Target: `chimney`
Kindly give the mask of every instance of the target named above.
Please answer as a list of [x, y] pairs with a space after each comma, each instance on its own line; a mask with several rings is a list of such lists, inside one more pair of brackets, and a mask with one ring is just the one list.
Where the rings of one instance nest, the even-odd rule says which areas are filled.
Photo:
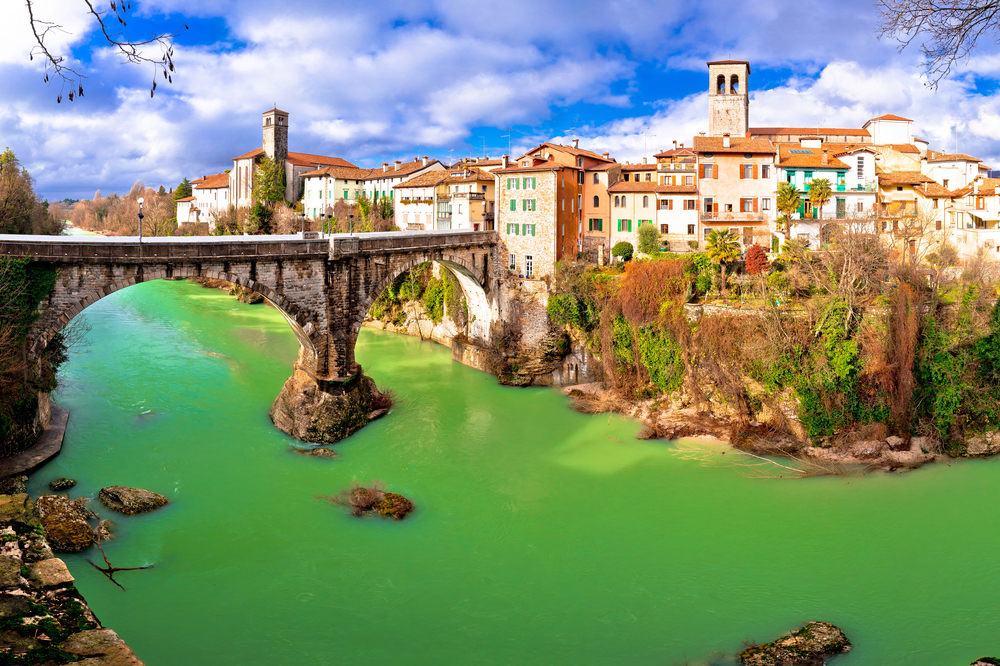
[[399, 160], [395, 160], [393, 164], [394, 164], [394, 170], [397, 171], [399, 170], [401, 165], [401, 161]]
[[977, 177], [973, 182], [973, 193], [974, 195], [978, 195], [979, 185], [979, 180]]
[[608, 157], [609, 159], [609, 152], [606, 151], [602, 153], [603, 157], [607, 159]]
[[382, 165], [382, 167], [383, 173], [387, 172], [388, 168], [388, 163], [386, 162], [385, 161]]
[[429, 159], [428, 156], [424, 155], [422, 158], [422, 166], [427, 166], [428, 160]]
[[419, 161], [419, 156], [415, 156], [413, 162], [415, 162]]
[[[679, 145], [680, 148], [684, 148], [684, 144], [682, 141]], [[703, 132], [702, 134], [704, 134]]]
[[644, 156], [642, 159], [642, 163], [645, 164], [647, 164], [647, 157]]
[[479, 157], [475, 157], [474, 160], [474, 162], [478, 164], [479, 162]]
[[574, 149], [578, 149], [579, 140], [578, 138], [574, 138], [572, 141], [573, 147]]
[[724, 133], [723, 136], [723, 147], [727, 149], [731, 147], [731, 138], [729, 133]]
[[678, 147], [678, 143], [677, 140], [673, 140], [673, 148], [675, 151]]
[[822, 165], [827, 165], [829, 162], [829, 157], [827, 151], [823, 150], [825, 151], [822, 151], [821, 162]]
[[504, 154], [501, 158], [501, 168], [503, 169], [507, 169], [508, 167], [508, 162], [509, 158], [508, 155]]

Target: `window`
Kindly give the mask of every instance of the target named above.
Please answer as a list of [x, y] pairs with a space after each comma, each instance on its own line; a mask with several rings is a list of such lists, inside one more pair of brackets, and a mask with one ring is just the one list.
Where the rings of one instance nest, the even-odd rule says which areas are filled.
[[533, 273], [533, 255], [525, 255], [524, 259], [525, 267], [525, 275], [527, 278], [531, 278]]
[[724, 204], [724, 212], [730, 213], [733, 212], [733, 204], [729, 203], [730, 204]]
[[949, 186], [949, 181], [948, 179], [944, 179], [942, 182], [943, 187], [948, 188]]
[[932, 199], [932, 208], [937, 209], [939, 204], [939, 200], [937, 199]]
[[571, 213], [575, 212], [575, 201], [571, 199]]
[[579, 171], [578, 173], [577, 171], [577, 181], [580, 185], [584, 184], [584, 173], [583, 171]]
[[896, 189], [896, 191], [903, 191], [903, 187], [901, 186], [897, 186]]
[[661, 224], [660, 227], [660, 233], [663, 234], [668, 234], [668, 225], [666, 224]]
[[741, 164], [742, 172], [742, 178], [747, 179], [753, 179], [753, 164]]
[[690, 235], [694, 235], [695, 233], [695, 226], [694, 224], [691, 224], [687, 225], [687, 234]]
[[714, 206], [714, 199], [707, 197], [704, 200], [704, 212], [707, 214], [713, 212]]
[[861, 213], [863, 212], [863, 203], [862, 201], [858, 201], [856, 205], [856, 212]]
[[624, 207], [627, 205], [626, 202], [626, 197], [623, 195], [621, 198], [621, 206]]
[[515, 272], [516, 272], [517, 263], [516, 260], [516, 255], [512, 253], [509, 258], [509, 270]]
[[696, 210], [696, 199], [685, 199], [684, 202], [684, 210]]
[[593, 198], [593, 205], [595, 208], [599, 207], [600, 203], [599, 202], [599, 197], [600, 196], [596, 195]]
[[733, 74], [730, 79], [730, 90], [731, 94], [739, 94], [739, 78], [737, 75]]
[[864, 156], [857, 156], [857, 162], [856, 176], [859, 181], [864, 179]]
[[717, 83], [716, 87], [717, 91], [717, 94], [726, 94], [726, 86], [725, 75], [721, 74], [717, 78]]
[[771, 166], [766, 164], [761, 165], [761, 178], [766, 179], [770, 177], [770, 172]]
[[602, 231], [603, 229], [602, 220], [603, 219], [599, 218], [588, 219], [588, 231]]
[[662, 210], [673, 210], [673, 199], [664, 199], [659, 201], [659, 208]]
[[632, 232], [632, 219], [619, 219], [617, 222], [617, 230], [620, 232]]
[[535, 211], [536, 199], [523, 199], [522, 202], [522, 211]]
[[614, 203], [615, 208], [620, 206], [620, 200], [619, 196], [615, 196]]
[[762, 198], [761, 203], [761, 209], [765, 211], [771, 210], [771, 202], [770, 198]]
[[753, 198], [740, 198], [740, 212], [752, 212], [753, 202]]
[[805, 184], [809, 184], [812, 182], [813, 176], [813, 172], [811, 171], [805, 171], [804, 173], [804, 177], [803, 181]]
[[630, 178], [630, 174], [626, 172], [626, 173], [623, 174], [623, 179], [625, 182], [629, 182]]
[[712, 229], [708, 228], [704, 228], [703, 231], [703, 235], [705, 240], [708, 240]]
[[643, 198], [643, 204], [642, 204], [644, 208], [649, 206], [649, 199], [648, 195], [644, 195]]
[[702, 167], [702, 178], [715, 178], [714, 171], [715, 164], [703, 164]]
[[694, 183], [694, 176], [692, 175], [685, 175], [684, 178], [684, 185], [693, 185]]
[[348, 199], [348, 190], [345, 189], [344, 192], [343, 197], [344, 199]]
[[647, 172], [645, 175], [645, 181], [650, 182], [651, 180], [651, 173]]
[[788, 171], [787, 174], [786, 181], [789, 183], [793, 183], [795, 182], [795, 178], [796, 172], [794, 171]]
[[597, 172], [593, 173], [593, 184], [599, 184], [599, 176]]
[[537, 225], [531, 224], [521, 224], [521, 235], [528, 236], [528, 235], [535, 236], [535, 226]]

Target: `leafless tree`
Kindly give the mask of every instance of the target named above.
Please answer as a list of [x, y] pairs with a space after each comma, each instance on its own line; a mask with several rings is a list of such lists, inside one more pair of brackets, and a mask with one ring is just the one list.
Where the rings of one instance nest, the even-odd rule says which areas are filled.
[[924, 60], [923, 64], [928, 78], [926, 85], [935, 89], [941, 79], [948, 75], [957, 61], [966, 60], [972, 55], [980, 39], [990, 39], [998, 43], [997, 33], [1000, 28], [1000, 3], [996, 0], [876, 0], [876, 7], [880, 15], [877, 32], [880, 38], [887, 37], [900, 42], [899, 51], [903, 50], [916, 40], [921, 39], [919, 48]]
[[[173, 40], [180, 32], [157, 34], [144, 39], [129, 39], [117, 27], [127, 28], [128, 12], [132, 9], [130, 0], [109, 0], [109, 9], [98, 9], [96, 0], [81, 0], [87, 11], [97, 22], [104, 40], [128, 63], [153, 66], [150, 94], [152, 98], [157, 86], [158, 75], [162, 73], [164, 80], [171, 83], [174, 70], [173, 55]], [[32, 61], [38, 56], [43, 62], [45, 83], [56, 77], [62, 80], [62, 84], [56, 100], [60, 104], [68, 87], [67, 97], [69, 101], [84, 96], [83, 79], [88, 77], [77, 67], [71, 66], [67, 56], [51, 51], [45, 42], [52, 32], [67, 32], [59, 23], [43, 20], [36, 15], [36, 0], [25, 0], [29, 16], [30, 26], [36, 43], [29, 56]], [[147, 48], [157, 44], [160, 50], [160, 58], [146, 56]]]

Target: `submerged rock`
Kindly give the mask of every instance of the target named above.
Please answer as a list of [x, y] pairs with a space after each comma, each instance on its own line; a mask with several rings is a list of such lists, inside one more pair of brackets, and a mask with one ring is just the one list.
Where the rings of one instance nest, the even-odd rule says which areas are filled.
[[53, 481], [48, 484], [51, 490], [56, 491], [68, 490], [77, 485], [77, 481], [69, 478], [60, 478]]
[[271, 407], [270, 417], [278, 429], [302, 441], [320, 444], [331, 444], [346, 438], [369, 423], [371, 414], [377, 410], [388, 407], [387, 396], [378, 391], [373, 379], [361, 373], [330, 392], [321, 389], [316, 379], [296, 365], [292, 376], [288, 379]]
[[1000, 432], [993, 431], [981, 433], [966, 440], [966, 451], [968, 456], [986, 456], [993, 455], [1000, 452]]
[[109, 509], [128, 515], [133, 515], [154, 510], [169, 503], [166, 497], [157, 493], [145, 490], [120, 486], [113, 486], [100, 489], [98, 496], [99, 500]]
[[80, 502], [74, 501], [63, 495], [43, 495], [38, 497], [36, 503], [43, 527], [53, 550], [61, 552], [78, 552], [88, 547], [95, 540], [95, 533], [88, 520], [94, 515]]
[[321, 458], [334, 459], [339, 458], [339, 455], [334, 451], [328, 448], [318, 447], [310, 449], [305, 449], [292, 446], [291, 450], [298, 454]]
[[113, 532], [116, 526], [113, 520], [109, 519], [104, 519], [100, 521], [96, 531], [97, 537], [102, 541], [107, 541], [116, 538]]
[[973, 662], [970, 666], [1000, 666], [1000, 659], [993, 657], [981, 657]]
[[369, 514], [377, 514], [387, 518], [401, 519], [414, 510], [414, 504], [404, 496], [386, 491], [381, 481], [375, 481], [368, 485], [363, 485], [356, 482], [349, 488], [342, 491], [339, 495], [325, 498], [333, 503], [349, 507], [353, 515], [358, 516]]
[[385, 492], [382, 499], [376, 502], [373, 506], [373, 510], [382, 516], [397, 519], [401, 519], [414, 510], [414, 504], [404, 496], [390, 492]]
[[746, 666], [821, 666], [829, 656], [849, 651], [852, 647], [843, 631], [830, 623], [814, 621], [769, 643], [748, 647], [739, 653], [740, 664]]

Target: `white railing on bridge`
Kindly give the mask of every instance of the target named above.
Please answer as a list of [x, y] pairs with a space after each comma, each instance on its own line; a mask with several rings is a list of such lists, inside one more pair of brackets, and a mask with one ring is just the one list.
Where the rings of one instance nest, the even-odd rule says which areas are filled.
[[446, 229], [444, 230], [414, 230], [383, 232], [349, 233], [322, 234], [318, 232], [306, 232], [306, 238], [302, 234], [276, 235], [163, 236], [108, 236], [97, 235], [91, 236], [4, 234], [0, 234], [0, 242], [29, 243], [62, 243], [87, 245], [100, 244], [174, 244], [201, 243], [219, 244], [232, 243], [268, 243], [310, 242], [314, 243], [327, 242], [333, 239], [355, 238], [361, 240], [393, 239], [483, 233], [472, 229]]

